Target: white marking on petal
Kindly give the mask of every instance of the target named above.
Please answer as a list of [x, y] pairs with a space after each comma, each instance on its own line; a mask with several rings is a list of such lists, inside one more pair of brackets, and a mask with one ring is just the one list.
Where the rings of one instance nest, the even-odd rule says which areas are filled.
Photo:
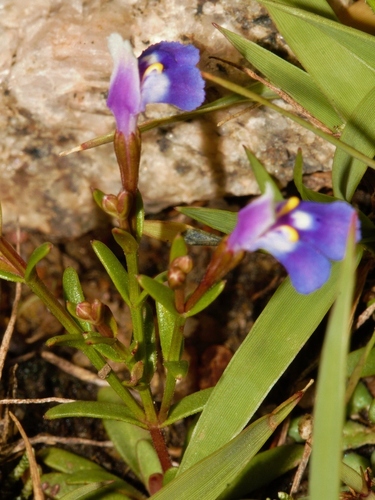
[[293, 223], [292, 225], [297, 229], [302, 230], [307, 230], [311, 229], [314, 225], [314, 220], [312, 216], [306, 212], [298, 210], [295, 210], [294, 212], [290, 214], [290, 218], [292, 219]]

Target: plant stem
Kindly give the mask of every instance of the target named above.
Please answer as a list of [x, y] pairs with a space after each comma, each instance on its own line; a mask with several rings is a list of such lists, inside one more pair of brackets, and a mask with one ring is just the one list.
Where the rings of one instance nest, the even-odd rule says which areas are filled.
[[165, 472], [172, 467], [171, 461], [165, 441], [162, 430], [158, 427], [151, 427], [150, 425], [149, 429], [152, 440], [156, 451], [158, 455], [163, 472]]

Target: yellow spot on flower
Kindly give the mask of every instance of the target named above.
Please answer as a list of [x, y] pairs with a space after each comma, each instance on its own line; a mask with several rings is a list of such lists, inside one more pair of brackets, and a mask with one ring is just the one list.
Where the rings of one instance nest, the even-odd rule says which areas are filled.
[[293, 243], [298, 241], [299, 239], [299, 234], [297, 230], [292, 227], [288, 225], [282, 225], [278, 228], [281, 229], [287, 237], [289, 241]]
[[156, 62], [147, 67], [147, 68], [144, 73], [143, 78], [147, 77], [151, 72], [155, 71], [158, 73], [162, 73], [164, 69], [164, 68], [163, 64], [159, 62]]
[[293, 210], [300, 204], [300, 200], [296, 197], [292, 197], [288, 199], [281, 209], [277, 214], [278, 217], [280, 217], [288, 213]]

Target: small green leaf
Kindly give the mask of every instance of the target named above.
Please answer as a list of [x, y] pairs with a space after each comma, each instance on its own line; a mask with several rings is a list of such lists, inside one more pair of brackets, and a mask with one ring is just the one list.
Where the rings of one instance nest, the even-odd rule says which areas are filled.
[[140, 284], [148, 293], [154, 300], [161, 303], [167, 310], [173, 314], [178, 315], [175, 306], [174, 296], [174, 292], [168, 287], [149, 277], [145, 275], [140, 275], [138, 279]]
[[13, 273], [1, 270], [0, 271], [0, 279], [1, 279], [12, 282], [16, 282], [25, 283], [25, 279], [22, 277]]
[[[137, 449], [139, 441], [148, 441], [152, 447], [151, 437], [148, 431], [139, 427], [125, 422], [108, 419], [103, 421], [104, 426], [109, 437], [120, 455], [136, 476], [147, 485], [147, 477], [143, 476], [144, 471], [141, 466]], [[115, 404], [120, 401], [118, 397], [111, 388], [102, 388], [98, 394], [98, 400], [104, 404]], [[147, 474], [160, 472], [160, 465], [155, 457], [157, 457], [155, 449], [148, 449], [148, 461]], [[151, 468], [148, 465], [153, 464]]]
[[168, 419], [163, 422], [162, 426], [168, 426], [177, 421], [200, 412], [202, 411], [209, 397], [212, 392], [213, 388], [209, 388], [199, 391], [185, 397], [176, 404], [172, 405], [168, 415]]
[[115, 286], [122, 298], [129, 307], [131, 306], [130, 302], [129, 293], [129, 282], [128, 273], [120, 262], [114, 254], [106, 245], [99, 241], [92, 242], [92, 247], [99, 259], [103, 265]]
[[232, 212], [225, 210], [221, 210], [208, 208], [192, 207], [177, 207], [176, 210], [181, 213], [208, 226], [227, 234], [232, 232], [237, 222], [237, 213]]
[[302, 152], [299, 148], [295, 161], [295, 164], [293, 172], [294, 182], [300, 195], [303, 200], [315, 201], [325, 203], [334, 201], [336, 198], [317, 192], [315, 192], [305, 187], [303, 183], [303, 159]]
[[105, 193], [98, 189], [94, 189], [92, 192], [92, 195], [94, 200], [100, 209], [102, 209], [102, 204], [104, 196], [105, 198]]
[[125, 405], [110, 403], [104, 403], [93, 401], [76, 401], [76, 402], [61, 404], [54, 407], [47, 411], [45, 415], [45, 419], [52, 419], [72, 417], [86, 417], [117, 420], [133, 424], [146, 429], [146, 424], [135, 419], [133, 413], [130, 412]]
[[89, 469], [96, 470], [102, 470], [101, 466], [90, 460], [63, 449], [55, 447], [47, 447], [40, 450], [37, 454], [47, 466], [55, 470], [62, 472], [72, 474], [70, 473]]
[[131, 254], [135, 254], [138, 250], [138, 244], [134, 237], [128, 232], [122, 229], [118, 228], [114, 228], [112, 231], [115, 240], [122, 249], [125, 255]]
[[140, 472], [143, 479], [144, 484], [148, 487], [150, 477], [156, 474], [162, 474], [162, 470], [159, 459], [151, 440], [149, 438], [145, 439], [140, 439], [136, 444], [136, 450], [135, 450], [139, 465]]
[[264, 167], [255, 156], [248, 148], [245, 148], [246, 153], [257, 182], [261, 193], [265, 193], [266, 188], [267, 184], [271, 186], [273, 195], [275, 201], [283, 201], [284, 199], [280, 191], [275, 182], [271, 176]]
[[176, 321], [178, 317], [175, 313], [176, 312], [172, 313], [167, 309], [159, 302], [156, 302], [157, 322], [158, 320], [159, 333], [161, 348], [164, 359], [168, 359], [172, 338], [174, 332]]
[[174, 239], [171, 247], [169, 261], [172, 264], [173, 260], [179, 257], [187, 255], [188, 250], [184, 239], [181, 235], [177, 235]]
[[226, 281], [223, 280], [210, 288], [196, 303], [188, 312], [184, 313], [184, 317], [190, 317], [200, 312], [209, 306], [220, 294], [223, 290], [225, 286]]
[[55, 345], [65, 346], [69, 347], [73, 347], [80, 350], [84, 350], [87, 346], [84, 339], [83, 335], [79, 334], [65, 334], [56, 336], [46, 340], [46, 347], [51, 347]]
[[[86, 300], [85, 299], [79, 278], [78, 274], [74, 268], [69, 267], [64, 270], [63, 277], [63, 287], [65, 298], [67, 301], [76, 305]], [[67, 308], [70, 313], [85, 332], [92, 331], [93, 329], [92, 325], [89, 322], [78, 319], [76, 315], [69, 311], [69, 306]]]
[[184, 360], [179, 360], [181, 361], [165, 361], [164, 364], [165, 368], [169, 371], [176, 380], [180, 380], [186, 376], [188, 371], [189, 365], [188, 361]]
[[[102, 491], [104, 487], [108, 485], [108, 480], [103, 482], [93, 482], [79, 487], [61, 497], [61, 500], [83, 500], [88, 499], [88, 496], [90, 493], [97, 492], [100, 490]], [[101, 498], [105, 498], [102, 495]]]
[[182, 233], [191, 228], [188, 224], [172, 221], [146, 220], [145, 219], [143, 227], [143, 234], [156, 239], [166, 242], [171, 243], [178, 234]]
[[45, 242], [34, 250], [29, 258], [25, 272], [25, 280], [26, 282], [30, 279], [31, 275], [35, 270], [36, 265], [44, 258], [48, 255], [53, 246], [52, 243]]

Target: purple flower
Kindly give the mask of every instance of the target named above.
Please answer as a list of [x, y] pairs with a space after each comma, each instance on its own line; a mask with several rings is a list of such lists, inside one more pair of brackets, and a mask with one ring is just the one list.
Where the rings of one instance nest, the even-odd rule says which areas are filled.
[[229, 250], [236, 252], [240, 250], [253, 251], [260, 249], [266, 250], [284, 265], [290, 276], [292, 284], [299, 293], [306, 294], [310, 293], [321, 287], [329, 278], [332, 260], [338, 261], [344, 259], [349, 231], [353, 218], [356, 222], [356, 241], [360, 240], [360, 230], [359, 223], [355, 210], [345, 202], [337, 201], [330, 203], [322, 203], [302, 201], [295, 197], [285, 201], [277, 203], [273, 200], [272, 189], [267, 185], [266, 193], [240, 211], [238, 215], [238, 222], [234, 230], [229, 237], [227, 243]]
[[108, 39], [109, 50], [114, 61], [114, 66], [111, 78], [107, 104], [115, 116], [118, 130], [128, 136], [135, 131], [138, 113], [143, 112], [147, 103], [165, 103], [172, 104], [186, 111], [190, 111], [198, 107], [204, 101], [204, 82], [196, 65], [199, 60], [199, 51], [193, 45], [183, 45], [177, 42], [161, 42], [147, 48], [138, 59], [134, 55], [129, 41], [123, 41], [119, 34], [111, 34]]

